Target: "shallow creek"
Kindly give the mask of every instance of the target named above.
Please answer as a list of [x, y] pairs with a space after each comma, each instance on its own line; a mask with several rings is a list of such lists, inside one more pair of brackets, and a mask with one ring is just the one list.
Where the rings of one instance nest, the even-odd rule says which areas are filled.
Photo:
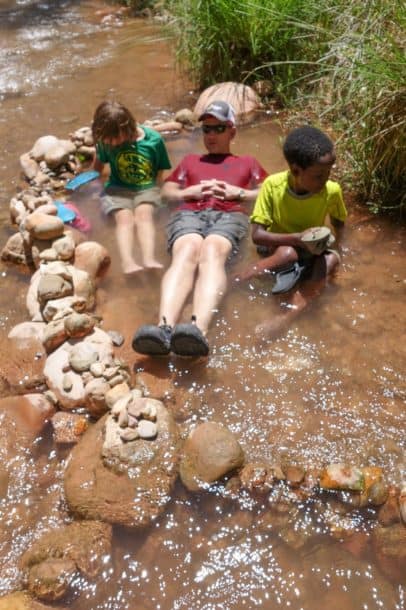
[[[231, 288], [210, 332], [211, 354], [207, 364], [174, 359], [152, 362], [131, 352], [131, 337], [139, 324], [156, 320], [159, 296], [159, 275], [125, 279], [120, 273], [112, 226], [100, 216], [96, 183], [75, 194], [75, 201], [93, 222], [92, 238], [108, 246], [114, 262], [98, 290], [98, 313], [103, 316], [105, 328], [120, 331], [127, 340], [121, 352], [135, 372], [145, 370], [172, 381], [188, 398], [175, 415], [186, 431], [205, 419], [223, 422], [237, 435], [249, 461], [264, 459], [275, 462], [282, 459], [309, 467], [337, 461], [382, 467], [388, 482], [398, 484], [405, 479], [405, 387], [404, 228], [351, 208], [343, 246], [343, 261], [336, 279], [283, 336], [259, 347], [254, 340], [254, 326], [278, 313], [279, 305], [266, 282]], [[78, 578], [73, 595], [62, 605], [76, 610], [220, 610], [264, 608], [368, 610], [404, 610], [406, 588], [390, 581], [381, 573], [368, 540], [376, 520], [369, 510], [342, 515], [338, 504], [331, 503], [329, 519], [316, 500], [299, 506], [287, 516], [269, 511], [267, 500], [255, 501], [248, 497], [237, 504], [222, 498], [220, 487], [209, 494], [191, 495], [178, 485], [164, 515], [146, 532], [115, 531], [112, 560], [101, 577], [91, 582]], [[14, 230], [8, 224], [8, 204], [19, 182], [18, 155], [29, 150], [38, 137], [50, 133], [63, 138], [76, 128], [89, 124], [95, 106], [107, 96], [115, 96], [132, 109], [139, 121], [195, 103], [188, 84], [175, 75], [173, 51], [158, 27], [142, 21], [129, 21], [119, 28], [100, 26], [96, 3], [7, 1], [0, 4], [0, 245]], [[17, 559], [35, 537], [68, 519], [59, 501], [65, 453], [56, 451], [49, 437], [41, 439], [27, 471], [19, 470], [17, 455], [7, 497], [0, 501], [0, 596], [18, 587]], [[279, 138], [284, 126], [265, 114], [257, 124], [240, 128], [233, 151], [255, 155], [269, 172], [284, 168]], [[29, 277], [20, 269], [0, 264], [0, 329], [4, 337], [15, 324], [26, 320], [25, 298]], [[186, 134], [166, 140], [173, 165], [187, 152], [201, 150], [200, 134]], [[158, 255], [166, 263], [164, 227], [169, 211], [162, 210], [158, 219]], [[236, 267], [256, 257], [254, 248], [248, 241]], [[358, 532], [360, 545], [349, 544], [346, 531]]]

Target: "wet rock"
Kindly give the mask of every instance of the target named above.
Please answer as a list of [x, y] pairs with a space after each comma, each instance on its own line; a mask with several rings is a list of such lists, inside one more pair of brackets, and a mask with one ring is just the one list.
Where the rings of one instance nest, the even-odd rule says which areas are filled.
[[51, 420], [53, 431], [54, 442], [58, 445], [76, 444], [80, 438], [88, 428], [88, 421], [86, 417], [80, 414], [63, 412], [60, 411], [54, 414]]
[[389, 527], [378, 527], [373, 530], [373, 545], [375, 550], [379, 565], [381, 569], [390, 581], [397, 583], [405, 583], [406, 549], [406, 528], [400, 524], [396, 524]]
[[[56, 610], [55, 607], [48, 604], [45, 605], [39, 602], [34, 600], [28, 593], [24, 592], [15, 592], [4, 596], [0, 598], [0, 610]], [[65, 610], [60, 606], [58, 605], [58, 610]]]
[[239, 474], [241, 482], [241, 486], [251, 492], [267, 493], [272, 485], [273, 477], [273, 473], [272, 468], [269, 464], [261, 462], [254, 462], [245, 465]]
[[95, 325], [95, 321], [94, 317], [87, 315], [89, 314], [73, 312], [64, 318], [64, 324], [65, 330], [70, 337], [82, 337], [88, 335], [93, 329]]
[[65, 297], [56, 299], [51, 299], [47, 301], [42, 311], [43, 318], [48, 321], [61, 319], [74, 312], [81, 313], [85, 311], [86, 307], [86, 302], [85, 298], [74, 296]]
[[87, 383], [86, 382], [85, 391], [85, 400], [86, 408], [93, 417], [97, 419], [99, 418], [107, 412], [109, 408], [106, 402], [106, 396], [110, 389], [110, 385], [102, 378], [95, 378]]
[[106, 405], [110, 410], [116, 402], [121, 398], [129, 393], [130, 389], [127, 383], [123, 382], [118, 384], [113, 387], [109, 386], [109, 390], [106, 394]]
[[176, 425], [168, 412], [160, 402], [157, 406], [158, 415], [157, 419], [158, 433], [155, 440], [146, 440], [138, 438], [126, 443], [120, 437], [122, 430], [111, 414], [106, 415], [90, 428], [73, 450], [65, 474], [65, 496], [70, 509], [77, 517], [90, 518], [95, 515], [107, 522], [136, 528], [146, 526], [163, 512], [168, 501], [177, 475], [178, 449], [179, 440]]
[[27, 438], [32, 440], [38, 436], [43, 430], [46, 424], [55, 413], [55, 407], [46, 397], [41, 394], [26, 394], [22, 396], [12, 396], [0, 399], [0, 414], [5, 415], [12, 419], [18, 428], [18, 432]]
[[339, 463], [327, 466], [321, 473], [319, 486], [323, 489], [335, 489], [340, 490], [363, 491], [365, 487], [365, 483], [364, 476], [361, 469], [345, 464]]
[[138, 424], [137, 430], [140, 438], [145, 439], [152, 439], [156, 437], [158, 432], [158, 426], [153, 422], [145, 420], [141, 420]]
[[33, 239], [46, 240], [54, 239], [62, 236], [64, 232], [64, 223], [59, 217], [35, 211], [27, 216], [24, 221], [24, 227], [30, 234]]
[[243, 465], [244, 459], [244, 453], [235, 437], [228, 429], [221, 425], [213, 422], [206, 422], [196, 427], [187, 438], [183, 448], [183, 455], [180, 466], [180, 475], [183, 483], [190, 491], [195, 491], [219, 479], [226, 474]]
[[31, 593], [43, 600], [50, 601], [59, 599], [67, 593], [74, 574], [78, 572], [89, 578], [93, 578], [105, 568], [105, 557], [111, 554], [111, 526], [97, 521], [87, 521], [85, 522], [75, 522], [45, 534], [38, 540], [34, 542], [30, 549], [24, 553], [21, 559], [21, 566], [25, 573], [25, 580]]
[[295, 465], [291, 464], [285, 464], [281, 467], [286, 478], [287, 483], [293, 487], [297, 487], [303, 482], [305, 475], [305, 470], [300, 466]]
[[20, 233], [16, 233], [8, 238], [6, 243], [1, 252], [1, 259], [4, 261], [8, 261], [17, 264], [27, 264], [26, 253], [26, 249], [24, 243], [23, 237]]
[[378, 520], [380, 524], [386, 527], [395, 524], [399, 523], [401, 519], [399, 505], [399, 491], [396, 487], [390, 486], [388, 492], [388, 496], [384, 504], [380, 508], [378, 512]]
[[111, 263], [111, 258], [106, 248], [94, 241], [85, 241], [76, 247], [74, 255], [75, 267], [87, 272], [91, 279], [95, 279], [104, 275]]
[[111, 330], [107, 331], [112, 340], [114, 345], [118, 347], [119, 347], [123, 344], [125, 340], [123, 335], [116, 331]]
[[175, 121], [182, 124], [183, 125], [192, 127], [196, 125], [196, 118], [195, 114], [191, 110], [187, 108], [183, 108], [176, 112], [175, 117]]

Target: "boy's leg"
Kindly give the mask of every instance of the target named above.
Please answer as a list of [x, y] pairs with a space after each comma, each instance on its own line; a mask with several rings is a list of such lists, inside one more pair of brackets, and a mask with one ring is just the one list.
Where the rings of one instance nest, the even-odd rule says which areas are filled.
[[172, 261], [162, 280], [161, 287], [161, 296], [159, 318], [159, 324], [161, 324], [164, 317], [168, 325], [173, 327], [177, 322], [180, 316], [187, 298], [193, 287], [203, 241], [203, 237], [196, 233], [188, 233], [177, 238], [172, 247]]
[[154, 204], [145, 202], [138, 205], [134, 211], [134, 219], [137, 230], [137, 234], [140, 246], [141, 254], [144, 267], [150, 269], [160, 269], [164, 267], [155, 257], [155, 228], [153, 216], [154, 214]]
[[198, 275], [194, 292], [193, 305], [193, 313], [196, 317], [197, 324], [203, 334], [207, 333], [212, 318], [225, 294], [227, 286], [227, 279], [225, 267], [227, 260], [231, 253], [232, 245], [228, 239], [221, 235], [215, 234], [211, 234], [205, 238], [202, 245], [198, 267]]
[[253, 277], [257, 277], [284, 267], [291, 263], [297, 262], [299, 257], [296, 249], [290, 246], [278, 246], [271, 255], [261, 259], [251, 264], [234, 278], [237, 281], [245, 281]]
[[134, 235], [134, 218], [132, 210], [128, 209], [119, 209], [114, 212], [114, 214], [116, 225], [116, 236], [117, 244], [120, 256], [122, 269], [125, 274], [131, 274], [142, 270], [144, 268], [136, 263], [133, 257]]

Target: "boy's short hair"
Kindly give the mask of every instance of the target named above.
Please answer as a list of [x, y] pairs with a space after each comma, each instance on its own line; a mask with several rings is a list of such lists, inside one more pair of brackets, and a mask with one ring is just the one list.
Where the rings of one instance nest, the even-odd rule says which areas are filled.
[[325, 155], [333, 152], [334, 145], [331, 139], [322, 131], [314, 127], [306, 125], [292, 130], [287, 136], [283, 146], [283, 153], [285, 158], [289, 165], [295, 164], [304, 169], [305, 169], [318, 162]]
[[119, 137], [122, 133], [127, 137], [129, 141], [133, 140], [136, 134], [136, 123], [134, 118], [130, 111], [125, 106], [118, 102], [104, 101], [97, 107], [93, 118], [92, 127], [92, 131], [94, 142], [99, 142], [105, 140], [110, 140]]

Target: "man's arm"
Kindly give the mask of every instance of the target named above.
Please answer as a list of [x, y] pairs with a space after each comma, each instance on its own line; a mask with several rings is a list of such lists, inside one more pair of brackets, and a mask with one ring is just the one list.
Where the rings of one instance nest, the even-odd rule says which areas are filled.
[[185, 200], [200, 200], [210, 195], [210, 189], [206, 182], [208, 181], [204, 181], [196, 185], [189, 186], [183, 189], [177, 182], [168, 181], [164, 183], [161, 192], [161, 196], [168, 204], [175, 204]]

